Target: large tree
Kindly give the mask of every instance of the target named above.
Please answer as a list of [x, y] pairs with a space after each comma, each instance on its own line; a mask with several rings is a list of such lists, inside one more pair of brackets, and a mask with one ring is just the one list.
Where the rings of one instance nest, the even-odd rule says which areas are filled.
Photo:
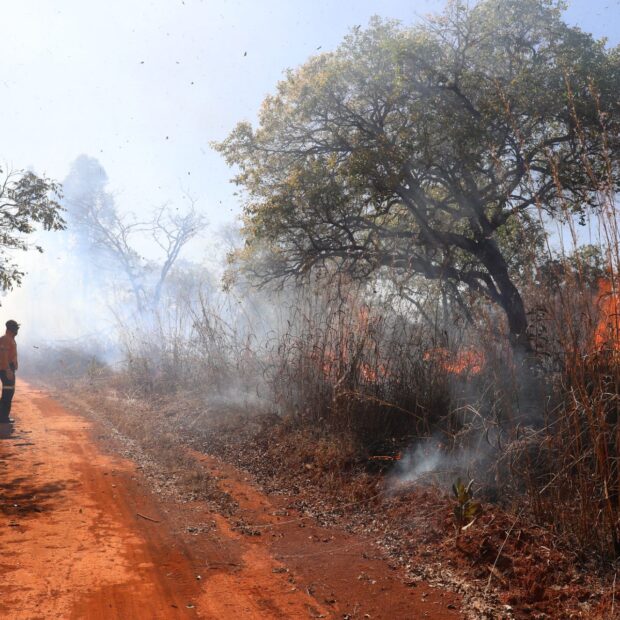
[[32, 244], [28, 239], [38, 227], [48, 230], [59, 230], [64, 228], [64, 222], [62, 218], [62, 208], [59, 203], [61, 188], [56, 182], [44, 176], [39, 176], [33, 172], [20, 170], [4, 171], [0, 167], [0, 290], [6, 291], [21, 283], [24, 274], [18, 266], [10, 257], [17, 251], [26, 251], [32, 249], [42, 252], [41, 246]]
[[361, 276], [387, 268], [405, 278], [409, 275], [446, 281], [493, 301], [504, 310], [513, 343], [527, 347], [527, 315], [519, 288], [519, 239], [535, 238], [541, 211], [553, 217], [597, 206], [602, 191], [613, 192], [618, 188], [620, 53], [563, 22], [560, 3], [544, 0], [482, 0], [470, 8], [465, 2], [451, 2], [443, 14], [409, 28], [374, 18], [367, 31], [356, 27], [336, 51], [315, 57], [295, 71], [289, 71], [274, 95], [264, 100], [257, 129], [243, 122], [217, 147], [239, 171], [235, 181], [246, 190], [245, 229], [248, 249], [269, 247], [270, 258], [259, 275], [264, 279], [302, 274], [325, 261]]

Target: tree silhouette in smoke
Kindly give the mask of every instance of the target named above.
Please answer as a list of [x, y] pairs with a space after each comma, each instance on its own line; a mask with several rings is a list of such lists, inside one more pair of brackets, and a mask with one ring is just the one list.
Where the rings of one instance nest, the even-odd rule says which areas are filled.
[[[113, 280], [112, 284], [117, 287], [120, 273], [128, 285], [137, 314], [141, 316], [158, 307], [164, 286], [185, 245], [206, 226], [205, 218], [195, 210], [195, 201], [190, 199], [190, 208], [182, 214], [166, 205], [157, 208], [149, 219], [139, 220], [133, 213], [119, 214], [113, 195], [107, 189], [108, 177], [104, 169], [97, 159], [83, 155], [76, 159], [64, 184], [68, 222], [77, 239], [78, 249], [86, 256], [90, 257], [92, 265], [107, 272]], [[149, 261], [138, 248], [149, 242], [157, 248], [160, 257]]]

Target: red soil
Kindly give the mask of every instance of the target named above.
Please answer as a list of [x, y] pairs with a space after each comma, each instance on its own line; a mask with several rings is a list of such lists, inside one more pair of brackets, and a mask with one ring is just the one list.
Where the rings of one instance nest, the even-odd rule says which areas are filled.
[[205, 502], [178, 503], [153, 493], [135, 463], [108, 452], [102, 445], [101, 429], [31, 387], [19, 383], [15, 403], [16, 427], [0, 426], [0, 598], [0, 617], [29, 620], [55, 618], [104, 619], [211, 618], [218, 619], [323, 618], [460, 619], [456, 596], [419, 584], [414, 589], [403, 584], [397, 569], [391, 565], [364, 539], [321, 526], [286, 510], [285, 499], [267, 497], [251, 486], [237, 470], [207, 456], [195, 455], [240, 506], [232, 518], [217, 513]]

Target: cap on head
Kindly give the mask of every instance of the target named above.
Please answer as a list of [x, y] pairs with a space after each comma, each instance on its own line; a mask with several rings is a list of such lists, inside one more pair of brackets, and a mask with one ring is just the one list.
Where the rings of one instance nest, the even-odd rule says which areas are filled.
[[6, 325], [7, 330], [8, 330], [14, 333], [17, 333], [19, 329], [20, 325], [14, 320], [8, 320], [5, 325]]

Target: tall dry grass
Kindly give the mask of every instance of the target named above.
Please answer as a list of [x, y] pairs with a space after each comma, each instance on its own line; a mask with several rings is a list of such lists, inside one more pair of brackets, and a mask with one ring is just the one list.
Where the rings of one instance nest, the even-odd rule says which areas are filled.
[[[541, 522], [547, 524], [572, 543], [577, 553], [605, 558], [620, 558], [620, 425], [619, 412], [620, 380], [619, 281], [618, 276], [620, 231], [618, 225], [614, 179], [618, 173], [618, 164], [610, 156], [609, 141], [618, 137], [611, 136], [608, 118], [600, 113], [600, 144], [597, 154], [582, 157], [582, 166], [595, 190], [594, 207], [584, 212], [587, 226], [579, 227], [570, 204], [562, 204], [563, 214], [553, 248], [551, 241], [547, 246], [546, 269], [538, 269], [538, 280], [528, 294], [528, 305], [537, 311], [532, 325], [542, 376], [549, 387], [543, 427], [515, 439], [509, 456], [513, 477], [525, 482], [534, 515]], [[586, 136], [573, 106], [578, 146], [583, 146], [592, 136]], [[591, 84], [591, 96], [597, 101], [596, 88]], [[568, 85], [567, 94], [570, 103], [573, 97]], [[552, 168], [554, 155], [548, 154]], [[556, 183], [561, 190], [561, 181], [556, 177]], [[537, 205], [542, 215], [544, 205]]]

